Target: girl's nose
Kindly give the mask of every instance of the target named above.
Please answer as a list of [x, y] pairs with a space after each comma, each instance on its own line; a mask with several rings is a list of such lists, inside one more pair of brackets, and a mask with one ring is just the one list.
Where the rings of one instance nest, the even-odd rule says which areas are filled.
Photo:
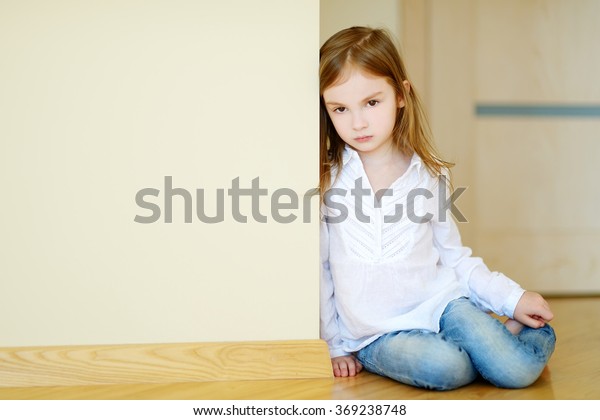
[[362, 112], [355, 112], [353, 115], [352, 126], [354, 130], [358, 131], [363, 129], [367, 127], [368, 123]]

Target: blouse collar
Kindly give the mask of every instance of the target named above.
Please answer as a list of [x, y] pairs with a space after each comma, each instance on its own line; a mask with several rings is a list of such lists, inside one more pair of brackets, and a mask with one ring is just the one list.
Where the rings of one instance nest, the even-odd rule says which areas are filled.
[[[359, 155], [357, 151], [346, 144], [342, 156], [342, 163], [344, 166], [348, 164], [358, 164], [363, 165]], [[407, 171], [413, 168], [413, 166], [420, 170], [424, 166], [421, 158], [417, 153], [413, 153]]]

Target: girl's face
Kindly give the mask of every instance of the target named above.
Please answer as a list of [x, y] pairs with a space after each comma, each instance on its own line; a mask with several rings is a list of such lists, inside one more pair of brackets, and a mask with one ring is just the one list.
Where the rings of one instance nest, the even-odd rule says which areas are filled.
[[404, 106], [404, 101], [396, 97], [394, 90], [385, 78], [369, 74], [356, 69], [349, 69], [342, 83], [330, 86], [323, 93], [323, 98], [327, 111], [338, 134], [346, 144], [355, 149], [361, 155], [375, 155], [381, 152], [386, 152], [392, 143], [392, 134], [398, 109]]

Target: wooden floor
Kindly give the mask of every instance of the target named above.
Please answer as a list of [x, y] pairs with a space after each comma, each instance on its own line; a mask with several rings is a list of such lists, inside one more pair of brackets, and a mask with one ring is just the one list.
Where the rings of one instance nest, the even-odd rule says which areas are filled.
[[421, 390], [367, 373], [362, 373], [354, 378], [339, 378], [332, 380], [298, 380], [184, 383], [161, 385], [121, 385], [70, 387], [0, 388], [0, 399], [8, 400], [51, 399], [94, 399], [113, 400], [117, 399], [220, 400], [293, 400], [316, 399], [353, 400], [464, 399], [517, 399], [532, 400], [547, 399], [570, 400], [581, 399], [600, 400], [600, 298], [557, 298], [549, 300], [556, 317], [552, 324], [557, 334], [557, 347], [549, 364], [538, 381], [527, 389], [517, 390], [498, 389], [480, 380], [459, 390], [441, 392]]

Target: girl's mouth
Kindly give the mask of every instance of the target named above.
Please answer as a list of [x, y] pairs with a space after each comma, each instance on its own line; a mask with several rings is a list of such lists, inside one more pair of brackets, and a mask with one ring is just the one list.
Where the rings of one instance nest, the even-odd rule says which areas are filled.
[[370, 140], [373, 137], [371, 136], [362, 136], [360, 137], [356, 137], [355, 140], [356, 141], [360, 143], [366, 142]]

